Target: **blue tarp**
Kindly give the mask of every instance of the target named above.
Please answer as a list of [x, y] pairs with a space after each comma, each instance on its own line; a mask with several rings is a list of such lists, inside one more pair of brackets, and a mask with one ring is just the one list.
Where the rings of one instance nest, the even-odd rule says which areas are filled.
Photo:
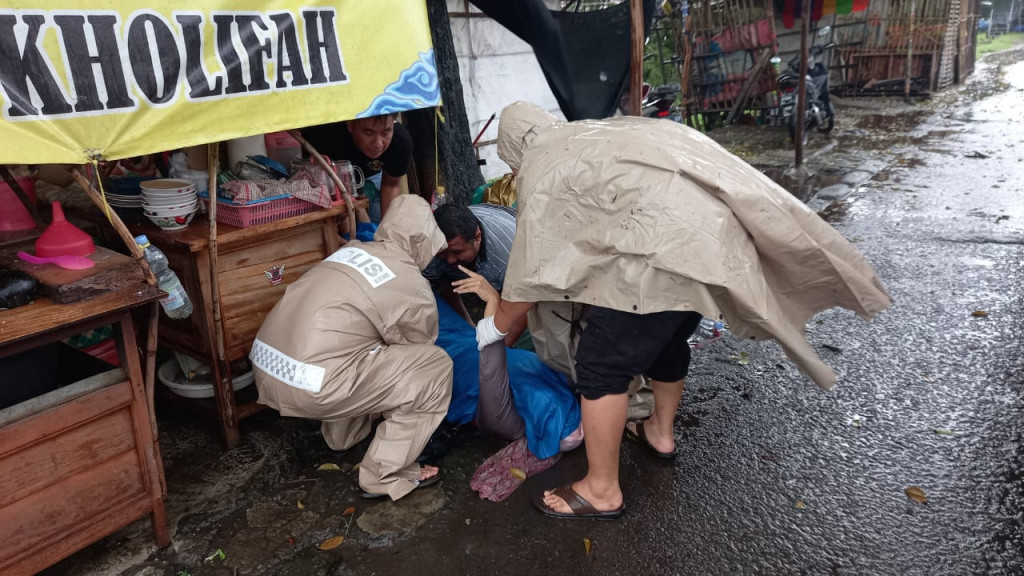
[[[557, 454], [559, 441], [573, 432], [580, 425], [580, 408], [577, 400], [569, 388], [566, 377], [545, 365], [534, 352], [507, 348], [507, 363], [514, 402], [517, 410], [524, 420], [528, 447], [535, 456], [541, 459]], [[454, 361], [453, 394], [447, 417], [448, 422], [459, 425], [471, 422], [476, 415], [479, 392], [479, 359], [474, 328], [443, 300], [435, 294], [439, 313], [439, 333], [437, 345], [443, 348]]]

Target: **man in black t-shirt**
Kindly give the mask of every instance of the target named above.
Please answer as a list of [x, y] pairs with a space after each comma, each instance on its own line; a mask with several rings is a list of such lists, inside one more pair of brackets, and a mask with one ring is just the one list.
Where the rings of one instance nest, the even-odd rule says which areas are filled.
[[[368, 181], [374, 181], [380, 192], [375, 198], [371, 191], [370, 218], [377, 223], [388, 208], [392, 200], [400, 194], [399, 179], [408, 172], [412, 154], [412, 139], [405, 127], [395, 122], [394, 113], [371, 117], [310, 127], [302, 129], [302, 134], [317, 151], [332, 160], [347, 160], [360, 168]], [[379, 180], [373, 177], [380, 173]]]

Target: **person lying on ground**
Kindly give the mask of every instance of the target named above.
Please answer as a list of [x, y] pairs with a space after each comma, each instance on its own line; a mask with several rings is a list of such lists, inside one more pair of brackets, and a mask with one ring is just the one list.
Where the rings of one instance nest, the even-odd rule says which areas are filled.
[[434, 294], [421, 272], [446, 245], [426, 202], [418, 196], [404, 195], [396, 199], [380, 225], [373, 243], [354, 240], [316, 265], [291, 284], [263, 322], [250, 354], [260, 401], [285, 415], [320, 420], [322, 434], [331, 450], [346, 450], [370, 435], [375, 424], [376, 433], [360, 464], [358, 482], [367, 498], [387, 496], [396, 501], [413, 490], [436, 482], [440, 475], [438, 467], [417, 465], [416, 460], [447, 412], [452, 390], [452, 360], [435, 342], [439, 330]]
[[[503, 340], [478, 349], [477, 396], [475, 422], [480, 431], [511, 442], [527, 435], [529, 447], [536, 457], [542, 459], [576, 448], [583, 440], [578, 403], [568, 386], [566, 378], [543, 364], [532, 351], [507, 349]], [[453, 322], [447, 322], [442, 317], [440, 343], [451, 344], [456, 375], [469, 370], [464, 364], [471, 365], [476, 343], [473, 329], [458, 318], [449, 318]], [[495, 316], [501, 296], [484, 277], [460, 265], [459, 269], [467, 277], [452, 283], [455, 295], [476, 294], [485, 302], [484, 318]], [[460, 381], [454, 387], [452, 407], [449, 412], [449, 418], [473, 396], [473, 390], [465, 390]], [[461, 347], [453, 345], [458, 337], [465, 344]], [[461, 330], [449, 324], [461, 324]], [[446, 307], [439, 303], [439, 309]]]

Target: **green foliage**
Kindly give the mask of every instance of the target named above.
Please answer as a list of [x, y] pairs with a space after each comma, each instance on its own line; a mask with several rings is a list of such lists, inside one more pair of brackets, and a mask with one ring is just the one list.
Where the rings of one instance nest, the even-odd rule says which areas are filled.
[[980, 57], [986, 54], [1006, 50], [1024, 42], [1024, 33], [1016, 33], [1002, 34], [993, 38], [987, 38], [983, 31], [979, 31], [977, 39], [976, 56]]

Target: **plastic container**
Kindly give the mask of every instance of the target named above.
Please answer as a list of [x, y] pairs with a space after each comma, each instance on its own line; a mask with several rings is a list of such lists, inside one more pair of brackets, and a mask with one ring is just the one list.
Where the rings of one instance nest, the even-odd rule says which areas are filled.
[[724, 325], [721, 321], [716, 321], [706, 317], [703, 317], [696, 332], [699, 337], [707, 339], [714, 338], [721, 336]]
[[[226, 224], [240, 228], [245, 228], [315, 211], [320, 209], [319, 205], [289, 196], [281, 198], [268, 199], [244, 205], [235, 204], [218, 198], [216, 218], [217, 222]], [[209, 211], [209, 201], [208, 196], [202, 198], [208, 213]]]
[[[172, 358], [162, 363], [157, 372], [158, 379], [174, 393], [182, 397], [197, 398], [210, 398], [214, 397], [213, 381], [189, 381], [186, 376], [181, 370], [176, 359]], [[254, 372], [250, 370], [233, 378], [232, 383], [233, 390], [238, 391], [254, 383]]]
[[54, 257], [64, 255], [86, 256], [95, 252], [95, 245], [91, 237], [86, 233], [66, 220], [60, 202], [54, 201], [52, 205], [52, 223], [37, 240], [35, 244], [35, 255], [41, 257]]
[[245, 162], [248, 156], [259, 155], [266, 155], [267, 151], [263, 135], [239, 138], [227, 141], [227, 153], [229, 166], [234, 166], [241, 162]]
[[[6, 207], [0, 213], [0, 231], [15, 231], [35, 229], [35, 224], [29, 212], [24, 206], [16, 194], [6, 182], [0, 181], [0, 206]], [[35, 203], [36, 199], [35, 193], [34, 180], [30, 178], [18, 178], [16, 181], [29, 198], [30, 202]]]
[[183, 319], [189, 317], [193, 310], [193, 305], [178, 277], [169, 267], [167, 258], [158, 248], [150, 244], [147, 236], [141, 235], [134, 238], [143, 249], [146, 259], [150, 266], [154, 275], [157, 279], [159, 288], [169, 295], [159, 301], [168, 316], [173, 319]]
[[302, 149], [300, 143], [283, 130], [282, 132], [269, 133], [264, 135], [267, 156], [285, 166], [289, 166], [292, 161], [301, 156]]

